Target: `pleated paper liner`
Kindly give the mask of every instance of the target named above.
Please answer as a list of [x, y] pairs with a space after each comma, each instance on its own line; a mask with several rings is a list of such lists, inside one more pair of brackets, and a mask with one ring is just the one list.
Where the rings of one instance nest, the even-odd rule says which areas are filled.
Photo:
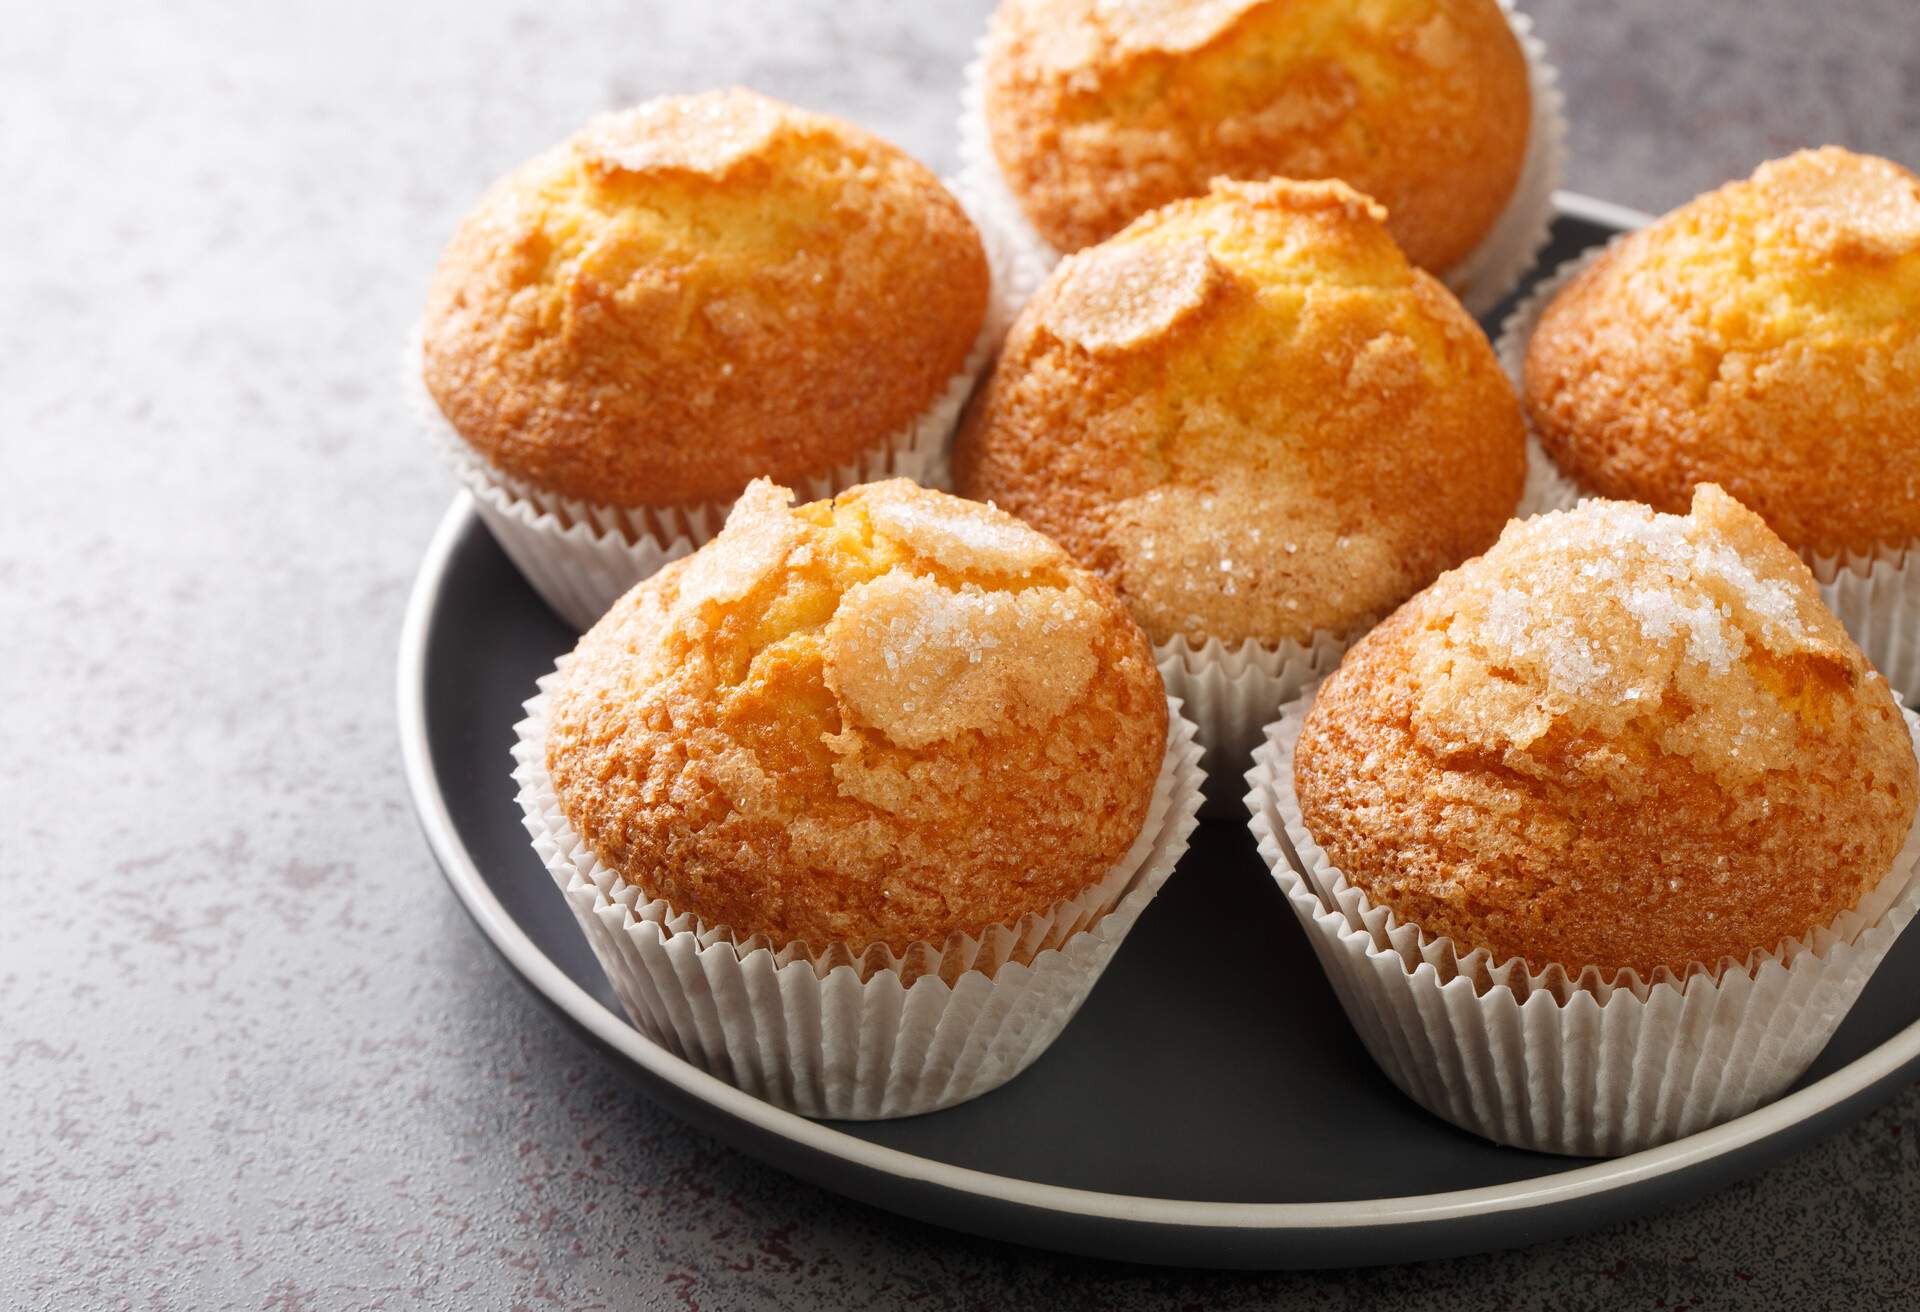
[[1321, 630], [1306, 645], [1290, 641], [1272, 645], [1249, 639], [1230, 647], [1213, 638], [1198, 644], [1184, 636], [1154, 645], [1155, 657], [1169, 696], [1180, 700], [1187, 716], [1196, 724], [1206, 778], [1204, 816], [1213, 819], [1239, 819], [1244, 775], [1263, 727], [1286, 701], [1333, 670], [1356, 635], [1343, 636]]
[[1875, 667], [1908, 704], [1920, 703], [1920, 540], [1897, 547], [1882, 547], [1871, 553], [1808, 557], [1822, 596]]
[[[1285, 709], [1256, 752], [1247, 802], [1258, 844], [1366, 1048], [1387, 1076], [1413, 1100], [1454, 1124], [1499, 1143], [1561, 1154], [1616, 1156], [1704, 1130], [1778, 1097], [1826, 1044], [1920, 903], [1920, 824], [1886, 876], [1856, 908], [1822, 929], [1737, 961], [1695, 966], [1679, 977], [1663, 970], [1647, 981], [1628, 971], [1608, 980], [1592, 969], [1576, 977], [1559, 965], [1532, 972], [1518, 959], [1496, 964], [1484, 950], [1462, 955], [1450, 938], [1428, 935], [1372, 903], [1331, 864], [1303, 824], [1292, 776], [1293, 752], [1314, 693], [1310, 691]], [[1908, 728], [1920, 741], [1920, 721], [1908, 713]]]
[[[1880, 546], [1872, 552], [1838, 556], [1801, 552], [1813, 571], [1824, 599], [1875, 667], [1909, 704], [1920, 703], [1920, 647], [1913, 636], [1920, 630], [1920, 541]], [[1528, 343], [1548, 304], [1573, 277], [1599, 258], [1605, 246], [1570, 259], [1540, 281], [1507, 317], [1495, 350], [1514, 385], [1524, 398], [1524, 364]], [[1529, 497], [1535, 511], [1570, 508], [1588, 494], [1553, 463], [1529, 425]]]
[[[501, 470], [467, 442], [441, 412], [422, 380], [420, 334], [416, 327], [405, 362], [405, 384], [418, 421], [474, 502], [477, 512], [516, 567], [554, 611], [577, 629], [585, 630], [636, 583], [713, 538], [725, 522], [732, 500], [662, 507], [615, 507], [559, 496]], [[991, 287], [982, 328], [966, 361], [927, 410], [880, 445], [838, 468], [790, 483], [800, 502], [827, 498], [860, 484], [901, 476], [935, 488], [947, 482], [947, 446], [975, 382], [993, 355], [1020, 302], [1013, 298], [1015, 256], [1001, 233], [960, 197], [979, 233], [990, 269]]]
[[1494, 343], [1495, 353], [1521, 401], [1523, 418], [1527, 423], [1529, 454], [1528, 496], [1534, 513], [1573, 508], [1586, 495], [1557, 465], [1544, 448], [1526, 415], [1524, 375], [1527, 345], [1547, 305], [1566, 283], [1600, 257], [1613, 241], [1574, 256], [1540, 279], [1508, 314]]
[[[1566, 124], [1558, 75], [1528, 16], [1516, 11], [1511, 0], [1498, 0], [1520, 42], [1528, 65], [1532, 116], [1527, 153], [1511, 199], [1480, 245], [1442, 279], [1474, 316], [1486, 314], [1517, 286], [1548, 242], [1555, 213], [1553, 194], [1562, 170]], [[965, 71], [958, 128], [961, 168], [955, 187], [971, 211], [1000, 230], [1015, 253], [1016, 304], [1024, 304], [1062, 256], [1032, 226], [1005, 181], [992, 151], [985, 110], [985, 66], [988, 41], [983, 33]]]
[[979, 1096], [1019, 1074], [1041, 1055], [1073, 1017], [1145, 907], [1171, 874], [1197, 822], [1202, 780], [1193, 726], [1169, 698], [1169, 740], [1147, 818], [1130, 852], [1096, 885], [1040, 914], [895, 954], [885, 946], [772, 944], [762, 936], [745, 940], [650, 899], [597, 859], [566, 821], [545, 766], [546, 712], [550, 691], [566, 664], [565, 659], [529, 702], [513, 753], [521, 807], [534, 848], [566, 898], [634, 1025], [679, 1055], [755, 1096], [808, 1116], [878, 1120], [936, 1110]]

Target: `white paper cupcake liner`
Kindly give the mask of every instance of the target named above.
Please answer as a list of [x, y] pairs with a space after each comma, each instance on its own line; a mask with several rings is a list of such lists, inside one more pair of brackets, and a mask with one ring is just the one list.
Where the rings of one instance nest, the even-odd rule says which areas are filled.
[[[1868, 658], [1910, 705], [1920, 698], [1920, 574], [1920, 541], [1882, 547], [1871, 553], [1840, 556], [1801, 552], [1816, 576], [1823, 597]], [[1562, 264], [1530, 290], [1505, 321], [1495, 349], [1503, 367], [1524, 399], [1524, 365], [1528, 343], [1546, 307], [1570, 279], [1599, 258], [1607, 246], [1592, 249]], [[1529, 475], [1522, 515], [1569, 508], [1590, 494], [1560, 470], [1543, 448], [1529, 421]]]
[[[480, 517], [523, 576], [564, 620], [583, 631], [634, 584], [713, 538], [725, 522], [732, 500], [675, 506], [626, 508], [596, 504], [557, 495], [501, 470], [467, 442], [442, 413], [423, 382], [420, 333], [416, 327], [408, 348], [404, 380], [416, 417], [463, 487], [471, 494]], [[960, 197], [980, 235], [990, 269], [990, 292], [982, 327], [967, 360], [925, 412], [882, 445], [829, 472], [791, 483], [800, 502], [827, 498], [862, 483], [902, 476], [927, 486], [946, 486], [948, 444], [972, 388], [996, 349], [1020, 301], [1013, 300], [1013, 255], [1004, 236]]]
[[1613, 241], [1578, 254], [1541, 278], [1507, 315], [1493, 347], [1519, 398], [1527, 433], [1529, 467], [1526, 497], [1523, 501], [1523, 516], [1571, 508], [1587, 494], [1561, 470], [1540, 442], [1525, 405], [1525, 356], [1530, 338], [1549, 302], [1569, 280], [1600, 257]]
[[1358, 634], [1343, 636], [1320, 630], [1305, 645], [1292, 641], [1269, 645], [1250, 639], [1231, 647], [1214, 638], [1200, 645], [1183, 636], [1154, 645], [1155, 658], [1169, 696], [1181, 701], [1185, 715], [1196, 725], [1206, 779], [1203, 816], [1238, 820], [1244, 794], [1244, 777], [1264, 725], [1273, 719], [1281, 705], [1332, 671]]
[[[1573, 978], [1559, 965], [1531, 973], [1519, 958], [1496, 964], [1483, 949], [1461, 956], [1451, 938], [1428, 935], [1371, 902], [1332, 865], [1304, 826], [1293, 784], [1293, 752], [1315, 690], [1308, 691], [1269, 726], [1248, 776], [1252, 832], [1356, 1030], [1383, 1072], [1416, 1102], [1456, 1125], [1500, 1143], [1542, 1151], [1589, 1156], [1617, 1155], [1672, 1141], [1746, 1112], [1784, 1092], [1824, 1047], [1920, 903], [1920, 824], [1916, 825], [1888, 876], [1853, 910], [1822, 929], [1738, 961], [1696, 966], [1679, 978], [1663, 970], [1647, 981], [1628, 971], [1606, 981], [1595, 969]], [[1908, 713], [1908, 728], [1920, 743], [1920, 720]]]
[[1883, 547], [1872, 553], [1841, 556], [1807, 555], [1823, 598], [1871, 662], [1908, 704], [1920, 703], [1920, 540], [1897, 547]]
[[1515, 513], [1515, 518], [1528, 518], [1537, 514], [1573, 508], [1582, 498], [1583, 493], [1559, 468], [1529, 427], [1526, 438], [1527, 452], [1527, 473], [1522, 499]]
[[[1560, 179], [1565, 151], [1566, 123], [1558, 75], [1528, 15], [1517, 12], [1511, 0], [1498, 1], [1521, 44], [1528, 66], [1532, 116], [1527, 153], [1513, 194], [1485, 239], [1442, 279], [1474, 316], [1487, 314], [1519, 284], [1549, 240], [1555, 209], [1552, 195]], [[1018, 306], [1026, 302], [1062, 256], [1033, 227], [1007, 185], [992, 151], [985, 110], [985, 66], [988, 38], [983, 33], [965, 70], [958, 127], [961, 168], [955, 187], [973, 212], [996, 227], [1015, 255], [1010, 268]]]
[[[1042, 914], [895, 954], [885, 947], [773, 945], [762, 937], [743, 940], [646, 897], [598, 860], [568, 824], [544, 764], [549, 691], [567, 663], [564, 658], [527, 704], [513, 751], [519, 800], [535, 850], [562, 891], [634, 1024], [684, 1058], [759, 1098], [809, 1116], [877, 1120], [937, 1110], [989, 1092], [1033, 1064], [1071, 1020], [1139, 916], [1172, 872], [1196, 824], [1202, 779], [1193, 727], [1170, 697], [1167, 749], [1146, 820], [1130, 851], [1098, 884]], [[903, 985], [902, 965], [922, 972]]]

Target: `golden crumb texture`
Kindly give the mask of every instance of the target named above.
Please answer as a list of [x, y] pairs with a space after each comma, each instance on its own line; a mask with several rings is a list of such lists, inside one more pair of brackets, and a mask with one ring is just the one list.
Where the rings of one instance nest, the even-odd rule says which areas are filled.
[[600, 858], [646, 894], [743, 940], [906, 949], [1018, 920], [1085, 891], [1125, 855], [1142, 828], [1163, 760], [1169, 718], [1163, 688], [1145, 639], [1107, 587], [1034, 530], [992, 509], [896, 479], [795, 508], [785, 489], [756, 480], [714, 541], [634, 588], [582, 639], [550, 705], [546, 762], [568, 820]]
[[1379, 618], [1446, 569], [1489, 546], [1517, 505], [1525, 480], [1525, 433], [1518, 402], [1481, 329], [1431, 276], [1410, 266], [1382, 224], [1379, 207], [1340, 182], [1215, 182], [1206, 195], [1157, 209], [1106, 242], [1066, 258], [1018, 318], [995, 369], [963, 421], [955, 456], [957, 488], [1027, 519], [1110, 580], [1154, 640], [1306, 641], [1321, 630], [1345, 635]]
[[1527, 151], [1531, 109], [1525, 54], [1495, 0], [1163, 0], [1123, 5], [1104, 0], [1004, 0], [991, 23], [985, 62], [985, 109], [992, 150], [1009, 185], [1039, 233], [1068, 252], [1101, 241], [1147, 210], [1203, 191], [1214, 177], [1340, 179], [1383, 202], [1394, 235], [1417, 264], [1441, 273], [1463, 260], [1490, 230], [1516, 187]]
[[1682, 510], [1696, 481], [1715, 481], [1763, 516], [1790, 545], [1809, 552], [1867, 552], [1920, 538], [1920, 177], [1887, 161], [1828, 146], [1764, 164], [1752, 177], [1708, 193], [1618, 243], [1566, 285], [1545, 309], [1527, 349], [1524, 399], [1543, 444], [1572, 479], [1601, 494], [1644, 501], [1665, 510]]
[[423, 323], [424, 381], [452, 426], [499, 468], [549, 491], [604, 506], [660, 506], [731, 500], [757, 475], [795, 481], [825, 474], [887, 444], [937, 399], [968, 359], [984, 319], [990, 276], [978, 233], [935, 175], [887, 143], [855, 126], [737, 89], [656, 100], [602, 118], [499, 181], [460, 225], [433, 278]]
[[1891, 693], [1820, 600], [1808, 568], [1753, 514], [1714, 485], [1702, 485], [1684, 517], [1605, 500], [1512, 524], [1489, 553], [1444, 576], [1354, 646], [1311, 707], [1294, 758], [1294, 776], [1306, 826], [1355, 887], [1426, 931], [1533, 966], [1653, 973], [1741, 959], [1832, 922], [1886, 876], [1914, 821], [1917, 783], [1912, 741]]

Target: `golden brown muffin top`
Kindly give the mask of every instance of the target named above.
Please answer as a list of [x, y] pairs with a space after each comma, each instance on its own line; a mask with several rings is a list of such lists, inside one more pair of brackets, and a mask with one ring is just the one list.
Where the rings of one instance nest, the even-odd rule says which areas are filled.
[[1918, 785], [1911, 738], [1890, 692], [1819, 598], [1809, 569], [1754, 515], [1713, 485], [1703, 485], [1684, 518], [1602, 500], [1512, 524], [1492, 550], [1440, 579], [1356, 645], [1318, 693], [1295, 752], [1294, 773], [1304, 821], [1333, 864], [1373, 901], [1461, 948], [1526, 959], [1533, 968], [1672, 970], [1746, 956], [1834, 921], [1886, 875], [1914, 820]]
[[1003, 174], [1037, 230], [1058, 249], [1071, 252], [1106, 238], [1149, 209], [1204, 191], [1214, 177], [1339, 178], [1386, 204], [1391, 230], [1416, 264], [1441, 273], [1463, 260], [1490, 230], [1516, 186], [1527, 150], [1531, 110], [1525, 54], [1494, 0], [1223, 0], [1116, 4], [1108, 0], [1004, 0], [991, 23], [986, 60], [985, 109], [992, 147]]
[[936, 400], [968, 358], [984, 318], [989, 274], [977, 232], [934, 175], [886, 142], [856, 127], [739, 89], [660, 99], [602, 118], [496, 183], [460, 226], [437, 267], [423, 323], [425, 383], [454, 428], [501, 469], [550, 491], [602, 505], [659, 506], [729, 500], [760, 474], [793, 481], [824, 474], [886, 444]]
[[1111, 240], [1067, 258], [1017, 319], [993, 374], [963, 423], [956, 454], [957, 488], [1026, 518], [1111, 581], [1153, 639], [1305, 641], [1321, 629], [1343, 635], [1387, 612], [1440, 572], [1490, 544], [1517, 504], [1525, 478], [1524, 432], [1518, 404], [1480, 328], [1432, 277], [1410, 266], [1382, 225], [1380, 208], [1340, 183], [1215, 183], [1207, 195], [1149, 213]]
[[715, 540], [631, 590], [581, 641], [550, 706], [546, 761], [567, 818], [599, 857], [647, 895], [745, 939], [905, 948], [1038, 913], [1098, 882], [1140, 833], [1162, 763], [1168, 720], [1163, 688], [1144, 638], [1108, 589], [1052, 543], [1008, 515], [900, 480], [862, 486], [834, 499], [791, 508], [789, 492], [761, 480], [752, 484]]
[[1763, 165], [1751, 178], [1708, 193], [1612, 246], [1549, 303], [1527, 348], [1525, 403], [1545, 446], [1570, 477], [1589, 489], [1677, 511], [1697, 481], [1715, 480], [1756, 511], [1793, 547], [1822, 552], [1867, 551], [1920, 538], [1920, 178], [1892, 163], [1829, 146]]

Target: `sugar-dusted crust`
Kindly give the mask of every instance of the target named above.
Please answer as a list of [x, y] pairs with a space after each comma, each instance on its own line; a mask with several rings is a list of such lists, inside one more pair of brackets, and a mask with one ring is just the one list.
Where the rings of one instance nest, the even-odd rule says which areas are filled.
[[1378, 207], [1340, 183], [1227, 183], [1143, 217], [1118, 236], [1066, 259], [1017, 320], [993, 374], [964, 421], [956, 452], [956, 486], [1029, 520], [1110, 580], [1156, 642], [1175, 637], [1304, 641], [1320, 630], [1344, 634], [1381, 616], [1445, 569], [1491, 544], [1516, 505], [1525, 479], [1524, 433], [1518, 404], [1480, 328], [1429, 275], [1411, 268], [1381, 225]]
[[1603, 500], [1513, 524], [1489, 553], [1444, 576], [1359, 642], [1320, 690], [1295, 752], [1295, 781], [1307, 827], [1355, 887], [1427, 931], [1533, 965], [1674, 970], [1746, 956], [1833, 920], [1887, 873], [1916, 814], [1916, 767], [1909, 735], [1888, 689], [1819, 600], [1809, 569], [1753, 514], [1709, 484], [1684, 518]]
[[443, 412], [466, 439], [503, 469], [550, 491], [604, 505], [656, 506], [730, 499], [757, 475], [793, 480], [823, 474], [885, 443], [934, 402], [969, 355], [984, 317], [989, 275], [980, 239], [959, 205], [928, 170], [866, 131], [740, 90], [661, 99], [601, 119], [499, 181], [461, 225], [439, 262], [424, 317], [424, 379]]
[[897, 479], [793, 509], [787, 491], [756, 480], [714, 542], [637, 586], [584, 637], [550, 708], [547, 764], [568, 819], [598, 856], [649, 895], [745, 939], [762, 934], [775, 943], [906, 947], [1017, 920], [1084, 891], [1123, 856], [1141, 829], [1162, 762], [1168, 721], [1164, 691], [1145, 639], [1107, 587], [1041, 536], [1007, 515]]
[[1465, 257], [1489, 231], [1517, 184], [1529, 140], [1530, 99], [1524, 53], [1494, 0], [1244, 0], [1116, 5], [1103, 0], [1004, 0], [991, 24], [986, 61], [985, 105], [992, 148], [1011, 189], [1038, 231], [1060, 250], [1073, 251], [1104, 239], [1149, 209], [1202, 192], [1213, 178], [1340, 178], [1386, 205], [1393, 234], [1418, 265], [1442, 273]]
[[1712, 479], [1755, 510], [1793, 547], [1822, 552], [1867, 551], [1920, 538], [1920, 179], [1895, 164], [1828, 146], [1764, 165], [1750, 178], [1706, 194], [1616, 245], [1568, 284], [1547, 307], [1527, 348], [1525, 402], [1544, 445], [1567, 473], [1588, 489], [1677, 511], [1696, 482]]

